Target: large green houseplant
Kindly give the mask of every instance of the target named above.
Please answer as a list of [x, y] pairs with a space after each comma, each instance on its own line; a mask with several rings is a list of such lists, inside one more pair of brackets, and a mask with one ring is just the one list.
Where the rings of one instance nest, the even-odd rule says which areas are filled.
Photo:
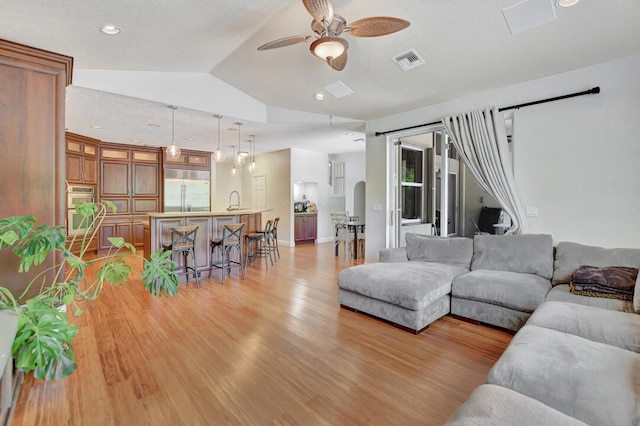
[[[50, 256], [56, 256], [54, 265], [39, 272], [27, 285], [22, 295], [15, 295], [7, 288], [0, 286], [0, 310], [12, 309], [18, 317], [18, 330], [11, 349], [17, 366], [27, 373], [33, 371], [34, 377], [45, 380], [52, 380], [66, 377], [76, 369], [75, 359], [72, 341], [78, 332], [77, 327], [69, 322], [67, 311], [77, 316], [82, 314], [82, 302], [95, 300], [101, 293], [105, 285], [119, 286], [124, 284], [131, 272], [131, 266], [124, 260], [128, 257], [142, 257], [137, 254], [134, 246], [117, 237], [108, 238], [113, 247], [103, 256], [84, 256], [90, 242], [94, 238], [109, 208], [115, 213], [115, 206], [109, 202], [99, 203], [82, 203], [76, 206], [76, 210], [89, 225], [86, 232], [75, 237], [71, 244], [79, 243], [80, 255], [73, 254], [68, 248], [64, 228], [58, 226], [38, 225], [34, 216], [14, 216], [0, 219], [0, 249], [11, 250], [19, 259], [19, 272], [27, 272]], [[159, 250], [144, 260], [142, 278], [146, 290], [156, 296], [177, 294], [178, 280], [170, 251]], [[48, 282], [43, 278], [52, 271], [54, 277], [53, 282]], [[86, 275], [87, 268], [95, 264], [96, 271]]]

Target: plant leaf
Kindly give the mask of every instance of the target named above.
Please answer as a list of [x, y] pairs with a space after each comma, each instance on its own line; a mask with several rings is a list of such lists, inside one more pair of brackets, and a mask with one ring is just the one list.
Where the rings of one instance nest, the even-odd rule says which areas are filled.
[[117, 248], [121, 248], [125, 245], [125, 241], [124, 238], [120, 237], [107, 237], [108, 240], [113, 246]]
[[161, 297], [163, 293], [169, 296], [173, 296], [177, 294], [179, 281], [176, 271], [176, 263], [171, 259], [172, 251], [159, 250], [150, 255], [150, 260], [144, 260], [144, 269], [142, 274], [142, 278], [145, 283], [145, 289], [155, 296]]
[[92, 216], [96, 213], [98, 209], [98, 205], [95, 203], [79, 202], [75, 205], [75, 209], [77, 213], [86, 218], [88, 218]]
[[121, 257], [104, 263], [95, 274], [98, 281], [110, 283], [115, 286], [120, 286], [126, 283], [128, 277], [131, 271], [131, 266], [126, 263]]

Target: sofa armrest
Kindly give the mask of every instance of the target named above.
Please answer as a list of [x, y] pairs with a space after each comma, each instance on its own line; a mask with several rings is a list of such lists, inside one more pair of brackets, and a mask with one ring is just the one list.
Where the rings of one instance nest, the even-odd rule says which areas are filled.
[[402, 247], [401, 248], [397, 248], [383, 249], [379, 251], [379, 256], [380, 262], [389, 263], [404, 262], [408, 261], [407, 255], [406, 248]]

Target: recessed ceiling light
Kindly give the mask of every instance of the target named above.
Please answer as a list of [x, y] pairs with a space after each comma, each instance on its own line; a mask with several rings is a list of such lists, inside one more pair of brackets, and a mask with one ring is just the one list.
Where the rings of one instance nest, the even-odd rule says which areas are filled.
[[351, 132], [348, 132], [344, 134], [347, 136], [352, 136], [355, 134]]
[[235, 128], [227, 128], [228, 131], [236, 131], [239, 129]]
[[556, 3], [558, 7], [563, 8], [567, 8], [575, 5], [581, 0], [557, 0]]
[[102, 129], [102, 126], [98, 124], [93, 124], [95, 125], [90, 125], [91, 128], [98, 129]]
[[131, 142], [137, 143], [140, 142], [140, 139], [131, 139]]
[[161, 126], [158, 124], [153, 123], [149, 123], [148, 125], [149, 127], [153, 127], [157, 128]]
[[195, 141], [195, 139], [193, 138], [187, 138], [184, 140], [191, 141]]
[[121, 31], [122, 30], [118, 27], [113, 25], [105, 25], [100, 28], [101, 32], [108, 35], [115, 35], [120, 33]]
[[319, 101], [323, 101], [325, 99], [325, 95], [321, 93], [318, 92], [313, 95], [314, 99], [318, 100]]

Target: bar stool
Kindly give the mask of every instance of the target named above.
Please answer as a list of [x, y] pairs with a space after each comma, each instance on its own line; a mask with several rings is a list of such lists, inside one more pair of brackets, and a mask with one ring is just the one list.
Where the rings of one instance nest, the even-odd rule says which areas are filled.
[[[242, 274], [243, 279], [246, 279], [246, 270], [242, 250], [242, 234], [245, 224], [239, 223], [237, 224], [222, 225], [223, 234], [221, 239], [215, 239], [210, 241], [211, 254], [210, 277], [212, 277], [214, 268], [222, 269], [222, 282], [224, 285], [225, 279], [225, 268], [230, 276], [232, 267], [237, 267], [239, 275]], [[231, 260], [231, 250], [235, 248], [238, 255], [238, 261]], [[221, 261], [216, 262], [216, 248], [219, 253]]]
[[276, 258], [276, 253], [279, 260], [280, 256], [278, 243], [277, 228], [280, 218], [276, 217], [273, 222], [271, 232], [268, 238], [269, 240], [268, 242], [271, 250], [274, 254], [273, 257]]
[[[180, 253], [184, 256], [183, 272], [186, 276], [187, 283], [189, 280], [189, 271], [192, 271], [198, 288], [200, 287], [199, 280], [199, 274], [197, 268], [195, 245], [199, 225], [194, 226], [178, 226], [171, 228], [171, 244], [163, 244], [163, 250], [172, 250], [172, 259], [173, 261], [176, 254]], [[193, 262], [193, 266], [188, 266], [188, 258], [191, 257]]]
[[[271, 254], [271, 249], [269, 243], [269, 238], [272, 228], [272, 221], [268, 219], [264, 231], [249, 233], [246, 235], [247, 241], [245, 267], [251, 265], [253, 259], [258, 258], [264, 258], [265, 260], [266, 269], [268, 270], [268, 265], [267, 256], [273, 266], [273, 260]], [[253, 252], [251, 249], [253, 246]]]

